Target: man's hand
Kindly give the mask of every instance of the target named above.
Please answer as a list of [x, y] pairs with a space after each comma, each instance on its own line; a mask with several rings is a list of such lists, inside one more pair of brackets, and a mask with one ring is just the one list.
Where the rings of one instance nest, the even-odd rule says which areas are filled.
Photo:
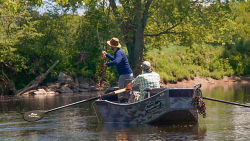
[[126, 92], [130, 92], [132, 89], [132, 82], [129, 82], [131, 83], [127, 83], [129, 84], [125, 87], [126, 91]]
[[102, 55], [106, 57], [107, 53], [106, 51], [102, 51]]

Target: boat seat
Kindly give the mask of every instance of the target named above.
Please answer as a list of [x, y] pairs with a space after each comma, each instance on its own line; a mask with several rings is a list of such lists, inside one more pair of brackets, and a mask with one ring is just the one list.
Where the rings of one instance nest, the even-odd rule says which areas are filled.
[[150, 88], [146, 88], [145, 91], [149, 92], [145, 95], [145, 98], [148, 98], [166, 89], [167, 88], [152, 88], [154, 89]]

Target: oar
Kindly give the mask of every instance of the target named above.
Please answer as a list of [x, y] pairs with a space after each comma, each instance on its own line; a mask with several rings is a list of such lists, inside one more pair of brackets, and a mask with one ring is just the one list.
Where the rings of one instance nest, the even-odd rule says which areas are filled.
[[225, 101], [211, 98], [205, 97], [202, 96], [203, 99], [214, 101], [219, 102], [230, 104], [240, 106], [246, 107], [250, 108], [250, 105], [247, 105], [233, 102]]
[[[73, 103], [59, 107], [48, 110], [37, 110], [26, 112], [23, 116], [24, 120], [31, 122], [33, 122], [41, 119], [45, 116], [44, 115], [50, 112], [58, 110], [64, 108], [75, 105], [86, 102], [98, 99], [99, 98], [101, 97], [96, 96], [98, 97], [94, 97], [83, 100]], [[126, 88], [122, 88], [124, 89], [120, 89], [109, 93], [102, 96], [109, 96], [125, 92], [126, 90]]]

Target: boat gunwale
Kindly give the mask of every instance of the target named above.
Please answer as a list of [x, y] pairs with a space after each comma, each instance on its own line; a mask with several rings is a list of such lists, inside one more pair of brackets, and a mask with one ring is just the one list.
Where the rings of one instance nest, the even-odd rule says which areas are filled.
[[165, 89], [163, 90], [158, 93], [154, 95], [149, 98], [147, 98], [143, 100], [131, 103], [118, 103], [106, 100], [99, 100], [99, 99], [94, 102], [105, 102], [115, 105], [122, 105], [120, 106], [132, 105], [137, 104], [150, 99], [159, 95], [163, 93], [168, 90], [170, 89]]
[[161, 91], [157, 93], [149, 98], [144, 99], [136, 102], [130, 103], [123, 103], [111, 102], [113, 101], [99, 99], [94, 102], [105, 102], [115, 105], [125, 106], [128, 105], [132, 105], [143, 102], [144, 101], [148, 100], [161, 94], [168, 90], [175, 90], [179, 89], [177, 90], [188, 89], [195, 89], [193, 88], [168, 88], [164, 89]]

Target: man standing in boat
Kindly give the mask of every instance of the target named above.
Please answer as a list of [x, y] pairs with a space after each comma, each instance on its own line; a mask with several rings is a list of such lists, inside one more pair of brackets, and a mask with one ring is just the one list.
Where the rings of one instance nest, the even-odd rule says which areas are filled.
[[151, 66], [150, 62], [146, 61], [145, 61], [141, 64], [141, 68], [143, 72], [143, 74], [137, 76], [132, 82], [128, 84], [129, 86], [125, 88], [127, 88], [127, 92], [130, 91], [131, 91], [132, 87], [139, 85], [140, 94], [139, 96], [133, 95], [134, 96], [136, 100], [135, 101], [139, 100], [139, 101], [144, 99], [147, 92], [144, 90], [147, 88], [160, 88], [160, 77], [158, 73], [154, 72], [152, 72]]
[[[125, 53], [124, 52], [121, 48], [121, 44], [119, 43], [119, 39], [117, 38], [112, 38], [111, 40], [107, 41], [107, 44], [111, 47], [114, 52], [114, 56], [112, 56], [105, 51], [102, 51], [103, 56], [104, 56], [111, 60], [110, 62], [104, 64], [107, 66], [116, 66], [117, 71], [119, 75], [119, 79], [118, 84], [119, 88], [121, 89], [125, 87], [125, 81], [128, 80], [132, 80], [133, 78], [133, 73], [128, 61], [128, 60]], [[119, 94], [118, 97], [119, 101], [123, 103], [123, 102], [127, 102], [129, 97], [129, 93], [122, 93], [124, 94]]]

